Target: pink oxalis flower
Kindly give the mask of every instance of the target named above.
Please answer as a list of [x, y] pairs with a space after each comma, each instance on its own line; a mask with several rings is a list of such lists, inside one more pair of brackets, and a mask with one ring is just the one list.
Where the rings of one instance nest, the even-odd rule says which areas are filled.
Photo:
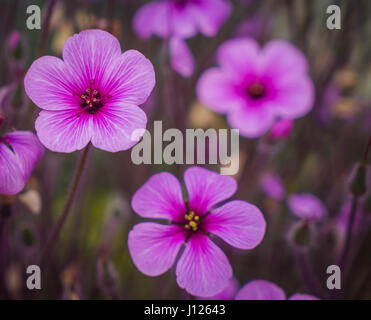
[[[280, 287], [273, 283], [269, 281], [263, 280], [254, 280], [247, 283], [237, 294], [235, 298], [237, 300], [286, 300], [286, 295], [284, 291]], [[288, 300], [319, 300], [319, 298], [306, 294], [297, 293], [288, 298]]]
[[164, 273], [172, 267], [183, 244], [187, 243], [177, 263], [176, 272], [178, 285], [191, 294], [205, 297], [217, 294], [227, 287], [232, 276], [232, 269], [228, 260], [223, 251], [209, 238], [211, 234], [220, 238], [232, 246], [242, 249], [251, 249], [255, 247], [261, 242], [265, 232], [265, 220], [259, 209], [248, 202], [235, 200], [216, 207], [218, 203], [226, 200], [236, 192], [237, 184], [232, 177], [224, 176], [200, 167], [190, 167], [184, 174], [185, 185], [188, 193], [188, 201], [183, 199], [181, 186], [179, 182], [172, 174], [165, 172], [153, 175], [134, 195], [132, 201], [132, 207], [141, 217], [166, 220], [169, 224], [163, 224], [150, 222], [138, 223], [130, 232], [128, 238], [129, 250], [135, 265], [143, 273], [150, 276], [157, 276]]
[[228, 17], [231, 11], [231, 4], [226, 0], [160, 0], [153, 1], [141, 7], [134, 16], [133, 25], [135, 31], [141, 38], [146, 39], [153, 35], [163, 38], [177, 37], [180, 38], [189, 38], [194, 36], [199, 32], [206, 36], [212, 37], [216, 35], [220, 27]]
[[44, 149], [36, 136], [32, 132], [26, 131], [16, 131], [7, 134], [0, 138], [0, 194], [10, 195], [19, 193], [24, 187], [30, 175], [36, 164], [43, 155]]
[[326, 208], [320, 199], [313, 195], [308, 193], [303, 193], [299, 194], [293, 194], [288, 197], [288, 205], [290, 209], [297, 217], [308, 220], [322, 220], [327, 213], [327, 209]]
[[281, 201], [285, 196], [286, 191], [285, 186], [282, 180], [279, 175], [272, 173], [264, 173], [260, 179], [260, 184], [263, 190], [266, 194], [269, 197], [278, 201]]
[[90, 142], [96, 147], [111, 152], [127, 150], [139, 141], [131, 136], [136, 129], [142, 129], [146, 127], [147, 119], [143, 110], [137, 106], [146, 101], [155, 84], [155, 76], [152, 63], [136, 50], [129, 50], [122, 54], [119, 42], [113, 35], [101, 30], [86, 30], [69, 38], [63, 48], [63, 60], [50, 56], [44, 56], [33, 62], [25, 77], [25, 89], [27, 94], [36, 105], [42, 109], [35, 123], [37, 134], [40, 140], [48, 149], [58, 152], [71, 152], [82, 149]]
[[247, 38], [240, 38], [227, 41], [221, 45], [217, 52], [219, 66], [206, 70], [200, 78], [197, 87], [197, 94], [201, 102], [214, 111], [225, 114], [231, 127], [239, 129], [242, 136], [249, 138], [256, 138], [266, 133], [278, 119], [293, 119], [301, 117], [308, 113], [312, 107], [314, 98], [314, 86], [308, 75], [308, 64], [306, 59], [299, 50], [286, 41], [277, 40], [267, 43], [261, 50], [255, 40]]

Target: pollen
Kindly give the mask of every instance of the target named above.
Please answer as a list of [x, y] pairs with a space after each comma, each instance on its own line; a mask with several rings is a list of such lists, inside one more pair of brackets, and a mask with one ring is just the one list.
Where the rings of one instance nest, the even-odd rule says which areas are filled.
[[107, 95], [101, 95], [101, 94], [98, 89], [93, 87], [92, 85], [94, 84], [94, 80], [90, 80], [90, 87], [86, 88], [85, 91], [78, 97], [81, 99], [80, 106], [81, 108], [90, 113], [93, 114], [103, 107], [107, 99], [111, 97]]
[[195, 213], [194, 211], [190, 211], [189, 213], [184, 216], [185, 220], [186, 220], [189, 222], [185, 224], [185, 228], [189, 230], [196, 231], [198, 230], [199, 226], [199, 220], [200, 220], [199, 216], [195, 215]]

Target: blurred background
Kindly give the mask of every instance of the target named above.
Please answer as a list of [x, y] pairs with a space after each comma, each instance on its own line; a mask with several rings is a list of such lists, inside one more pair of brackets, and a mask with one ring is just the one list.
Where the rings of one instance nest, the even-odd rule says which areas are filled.
[[[250, 201], [261, 209], [267, 221], [267, 232], [263, 241], [254, 251], [239, 251], [219, 243], [231, 261], [236, 279], [241, 286], [251, 279], [265, 279], [275, 282], [289, 295], [296, 292], [305, 292], [324, 298], [338, 298], [326, 289], [326, 266], [336, 264], [344, 243], [348, 208], [353, 195], [349, 188], [357, 163], [363, 159], [371, 130], [371, 1], [299, 0], [234, 0], [232, 12], [215, 37], [195, 36], [187, 41], [195, 60], [194, 74], [187, 78], [181, 77], [169, 65], [166, 48], [166, 40], [155, 37], [143, 41], [135, 33], [132, 26], [133, 15], [147, 1], [133, 0], [82, 0], [74, 1], [60, 0], [40, 1], [1, 0], [0, 5], [0, 111], [8, 120], [0, 128], [0, 134], [14, 129], [34, 131], [34, 122], [39, 110], [26, 96], [23, 84], [24, 74], [35, 59], [44, 55], [61, 56], [63, 45], [68, 37], [85, 29], [98, 28], [109, 31], [119, 39], [122, 50], [137, 49], [150, 59], [156, 70], [156, 87], [143, 107], [148, 117], [148, 128], [152, 133], [154, 120], [162, 120], [164, 128], [228, 128], [225, 118], [209, 110], [196, 99], [195, 87], [200, 74], [209, 67], [216, 65], [215, 51], [223, 41], [236, 37], [252, 37], [262, 44], [272, 39], [287, 39], [303, 52], [310, 64], [310, 75], [315, 85], [316, 99], [312, 111], [304, 117], [295, 121], [292, 130], [281, 137], [273, 139], [270, 133], [258, 139], [240, 138], [240, 171], [235, 175], [239, 183], [238, 199]], [[29, 291], [26, 287], [26, 267], [34, 263], [62, 207], [78, 154], [58, 154], [47, 150], [22, 193], [13, 197], [0, 196], [0, 202], [10, 215], [1, 235], [0, 260], [0, 299], [194, 299], [176, 285], [174, 271], [154, 278], [141, 274], [133, 264], [127, 248], [127, 233], [140, 219], [130, 208], [130, 200], [135, 191], [154, 173], [167, 170], [181, 177], [186, 165], [136, 165], [131, 162], [130, 150], [114, 154], [93, 149], [75, 204], [53, 255], [48, 274], [43, 274], [42, 290]], [[348, 279], [342, 291], [346, 299], [371, 299], [371, 230], [370, 189], [364, 195], [358, 196], [357, 226], [354, 230]], [[327, 218], [316, 224], [303, 239], [289, 232], [299, 220], [290, 211], [285, 200], [286, 195], [301, 192], [312, 193], [320, 199], [328, 210]], [[341, 8], [342, 30], [326, 29], [326, 7], [335, 3]], [[42, 11], [41, 30], [29, 30], [26, 26], [28, 5], [38, 5]], [[272, 174], [281, 178], [285, 196], [275, 200], [263, 179]], [[208, 168], [218, 170], [216, 165]]]

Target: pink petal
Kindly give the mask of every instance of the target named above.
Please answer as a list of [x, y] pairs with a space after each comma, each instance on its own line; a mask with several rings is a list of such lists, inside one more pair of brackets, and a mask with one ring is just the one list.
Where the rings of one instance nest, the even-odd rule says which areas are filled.
[[191, 4], [192, 14], [193, 18], [196, 22], [201, 33], [207, 36], [211, 37], [216, 36], [221, 26], [229, 16], [231, 12], [232, 8], [231, 4], [227, 1], [223, 0], [203, 0], [198, 2], [194, 5]]
[[288, 199], [288, 204], [291, 211], [297, 216], [304, 219], [317, 220], [321, 220], [327, 214], [327, 210], [321, 200], [312, 194], [303, 193], [301, 194], [295, 194], [291, 195]]
[[265, 173], [262, 177], [260, 181], [261, 186], [265, 193], [270, 197], [278, 201], [282, 200], [284, 198], [286, 190], [284, 184], [279, 176], [279, 175], [271, 173]]
[[202, 223], [204, 230], [214, 234], [221, 238], [229, 244], [240, 249], [251, 249], [257, 246], [262, 240], [265, 233], [266, 223], [264, 217], [259, 209], [255, 206], [245, 201], [234, 200], [227, 203], [222, 206], [212, 210], [210, 214], [206, 216]]
[[268, 73], [273, 77], [278, 77], [282, 78], [291, 77], [292, 75], [305, 74], [307, 73], [309, 68], [307, 60], [303, 54], [294, 46], [288, 42], [283, 40], [274, 40], [269, 42], [265, 45], [261, 54], [261, 58], [260, 63], [261, 69]]
[[[233, 300], [238, 290], [239, 285], [236, 279], [234, 278], [232, 278], [229, 282], [228, 286], [223, 290], [219, 293], [213, 296], [209, 297], [206, 298], [207, 300]], [[206, 299], [204, 298], [206, 297], [197, 297], [200, 299]]]
[[182, 38], [189, 38], [195, 36], [197, 32], [197, 26], [191, 9], [191, 5], [185, 5], [184, 7], [180, 8], [177, 7], [178, 4], [170, 3], [170, 9], [167, 19], [169, 25], [170, 31], [170, 36]]
[[285, 138], [291, 134], [293, 127], [293, 120], [289, 119], [281, 119], [276, 122], [273, 127], [270, 135], [273, 140], [282, 139], [280, 138]]
[[32, 171], [39, 160], [40, 160], [44, 153], [44, 149], [41, 144], [39, 140], [34, 133], [27, 131], [16, 131], [6, 135], [4, 138], [7, 140], [13, 149], [18, 159], [17, 161], [22, 172], [24, 180], [27, 181]]
[[303, 294], [297, 293], [293, 295], [287, 300], [320, 300], [320, 299], [316, 297], [311, 295], [305, 294]]
[[83, 149], [90, 141], [92, 132], [91, 128], [93, 115], [86, 112], [81, 113], [81, 109], [77, 106], [75, 109], [56, 111], [45, 110], [41, 111], [35, 123], [37, 134], [40, 140], [45, 147], [55, 152], [63, 152], [67, 153]]
[[133, 20], [133, 27], [135, 31], [141, 38], [145, 39], [149, 38], [153, 34], [165, 38], [170, 34], [169, 29], [169, 23], [168, 18], [170, 9], [169, 4], [165, 1], [161, 1], [159, 2], [151, 2], [141, 7], [136, 13]]
[[217, 204], [231, 197], [237, 191], [237, 182], [231, 176], [224, 176], [212, 171], [200, 167], [194, 166], [185, 170], [184, 179], [188, 193], [189, 205], [192, 210], [199, 214], [204, 214]]
[[167, 172], [161, 172], [150, 177], [143, 186], [138, 189], [132, 198], [132, 206], [134, 211], [142, 217], [148, 218], [167, 219], [171, 220], [175, 222], [182, 221], [186, 210], [183, 199], [181, 187], [179, 182], [175, 176]]
[[76, 73], [72, 73], [62, 60], [55, 57], [45, 56], [34, 61], [28, 71], [24, 80], [25, 90], [29, 98], [39, 107], [46, 110], [62, 110], [74, 108], [76, 105], [76, 98], [73, 94], [73, 91], [79, 92], [78, 78]]
[[253, 280], [248, 283], [238, 292], [236, 296], [236, 300], [285, 300], [286, 296], [283, 290], [279, 287], [273, 283], [265, 280]]
[[260, 106], [256, 106], [241, 108], [235, 110], [231, 112], [228, 116], [228, 121], [231, 127], [231, 128], [235, 128], [240, 130], [240, 135], [249, 138], [256, 138], [261, 136], [267, 132], [273, 124], [275, 119], [275, 116], [273, 112], [275, 106], [270, 106], [267, 102], [266, 104], [262, 103]]
[[42, 156], [44, 151], [38, 139], [33, 133], [25, 131], [19, 131], [10, 133], [2, 138], [4, 140], [12, 147], [10, 148], [4, 143], [0, 142], [0, 194], [17, 194], [22, 190], [36, 164]]
[[309, 77], [305, 75], [301, 75], [286, 80], [281, 77], [277, 77], [274, 84], [276, 93], [276, 95], [271, 102], [274, 105], [276, 114], [281, 117], [294, 119], [305, 115], [312, 109], [314, 101], [315, 92], [313, 83]]
[[128, 245], [131, 256], [136, 267], [143, 273], [149, 276], [157, 276], [165, 272], [171, 268], [182, 244], [184, 243], [186, 236], [184, 229], [177, 226], [165, 225], [147, 222], [135, 225], [133, 229], [129, 232], [128, 239]]
[[0, 142], [0, 194], [4, 194], [8, 195], [15, 194], [19, 193], [23, 188], [26, 181], [24, 181], [23, 174], [19, 167], [18, 163], [17, 163], [15, 154], [4, 144]]
[[178, 73], [184, 77], [189, 77], [193, 74], [195, 65], [194, 59], [192, 54], [187, 44], [183, 39], [174, 37], [169, 40], [170, 61], [172, 68]]
[[224, 113], [231, 112], [236, 109], [243, 108], [246, 102], [236, 90], [234, 77], [219, 68], [210, 68], [203, 73], [199, 79], [197, 85], [197, 95], [200, 101], [206, 106], [215, 112]]
[[89, 87], [90, 81], [93, 80], [96, 86], [100, 87], [102, 77], [108, 67], [112, 66], [112, 63], [121, 56], [121, 50], [119, 41], [111, 34], [105, 31], [96, 29], [98, 30], [85, 30], [67, 39], [63, 48], [63, 59], [67, 66], [77, 74], [75, 75], [79, 78], [80, 89], [84, 90]]
[[241, 75], [241, 71], [245, 74], [249, 73], [253, 73], [257, 72], [258, 66], [259, 57], [259, 53], [260, 49], [258, 44], [255, 40], [246, 38], [241, 38], [239, 39], [234, 39], [225, 41], [222, 45], [218, 48], [217, 53], [218, 62], [222, 67], [232, 71], [237, 75]]
[[125, 102], [120, 103], [116, 102], [109, 102], [109, 105], [106, 105], [91, 117], [91, 143], [97, 148], [110, 152], [115, 152], [129, 149], [130, 148], [137, 143], [142, 136], [134, 135], [134, 132], [139, 133], [135, 130], [144, 130], [140, 133], [143, 134], [147, 123], [147, 118], [145, 112], [139, 107], [131, 105], [125, 105]]
[[179, 261], [176, 268], [177, 284], [191, 294], [205, 297], [212, 296], [220, 292], [227, 287], [232, 276], [232, 270], [228, 260], [222, 250], [218, 247], [206, 236], [199, 233], [195, 233], [190, 238], [186, 245], [186, 248]]
[[142, 54], [135, 50], [128, 50], [119, 57], [114, 60], [110, 65], [106, 67], [104, 75], [102, 75], [101, 85], [100, 89], [108, 95], [113, 96], [109, 100], [110, 103], [114, 103], [118, 101], [128, 104], [132, 104], [137, 105], [142, 104], [146, 101], [152, 90], [155, 84], [155, 75], [152, 63]]

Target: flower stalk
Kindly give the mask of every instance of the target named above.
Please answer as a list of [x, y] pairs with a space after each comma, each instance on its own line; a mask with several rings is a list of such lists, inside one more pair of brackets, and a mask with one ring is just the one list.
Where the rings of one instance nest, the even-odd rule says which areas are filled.
[[53, 250], [58, 241], [61, 231], [68, 217], [74, 202], [84, 169], [86, 165], [90, 149], [91, 149], [91, 143], [89, 143], [84, 149], [81, 154], [76, 167], [74, 174], [67, 196], [65, 203], [63, 207], [61, 215], [59, 216], [58, 220], [53, 229], [39, 260], [39, 267], [47, 267], [52, 255]]

